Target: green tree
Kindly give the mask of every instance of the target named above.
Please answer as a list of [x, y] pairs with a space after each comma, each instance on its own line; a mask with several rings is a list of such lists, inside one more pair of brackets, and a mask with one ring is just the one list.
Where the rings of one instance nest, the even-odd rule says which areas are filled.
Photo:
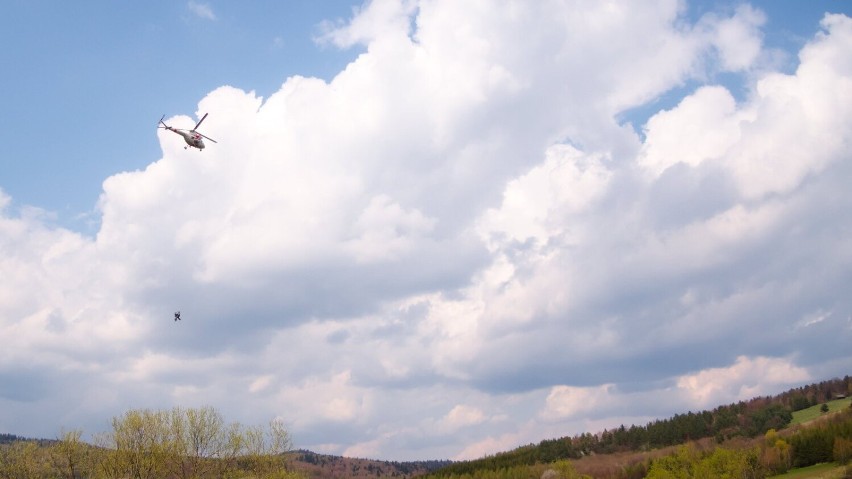
[[828, 429], [820, 427], [816, 427], [802, 430], [791, 437], [791, 442], [794, 452], [793, 465], [796, 467], [804, 467], [823, 462], [829, 462], [832, 458], [833, 436]]
[[694, 470], [694, 479], [743, 479], [764, 477], [758, 458], [758, 450], [734, 450], [723, 448], [718, 448], [698, 462]]
[[86, 477], [91, 475], [92, 471], [90, 448], [86, 443], [81, 440], [82, 435], [82, 431], [78, 430], [62, 431], [59, 440], [50, 447], [49, 454], [55, 470], [59, 477], [66, 479], [75, 479], [82, 476]]
[[235, 423], [226, 426], [221, 415], [210, 406], [198, 409], [175, 408], [169, 411], [132, 410], [119, 417], [113, 418], [111, 431], [97, 436], [96, 442], [101, 448], [97, 460], [97, 476], [106, 479], [150, 479], [162, 477], [172, 477], [180, 479], [198, 479], [210, 477], [233, 478], [250, 477], [258, 479], [288, 479], [300, 476], [287, 470], [283, 453], [292, 450], [292, 440], [282, 420], [271, 421], [268, 428], [258, 427], [245, 427]]
[[41, 453], [39, 445], [34, 441], [17, 441], [6, 447], [0, 448], [0, 476], [4, 479], [38, 479], [47, 476], [49, 469]]
[[687, 445], [678, 447], [675, 453], [668, 456], [662, 457], [653, 461], [646, 477], [648, 479], [690, 479], [692, 476], [692, 470], [699, 459], [699, 455], [692, 443]]
[[274, 419], [268, 425], [268, 430], [258, 426], [245, 428], [242, 432], [243, 456], [247, 469], [259, 478], [279, 478], [288, 477], [285, 460], [283, 454], [292, 450], [292, 440], [282, 420]]
[[233, 464], [233, 459], [240, 450], [229, 447], [229, 431], [225, 426], [223, 417], [213, 408], [208, 406], [196, 409], [185, 409], [177, 407], [169, 412], [169, 435], [167, 443], [170, 447], [170, 458], [167, 464], [172, 474], [181, 479], [193, 479], [221, 473], [223, 469]]
[[572, 463], [567, 460], [560, 460], [551, 464], [551, 468], [544, 472], [541, 477], [547, 475], [552, 479], [581, 479], [589, 476], [580, 475], [576, 472]]
[[757, 450], [732, 450], [718, 447], [708, 454], [701, 454], [692, 445], [680, 446], [676, 453], [653, 461], [646, 477], [650, 479], [717, 479], [752, 478], [763, 477], [759, 461]]
[[797, 411], [805, 409], [810, 407], [810, 401], [807, 397], [802, 394], [798, 394], [792, 397], [791, 404], [791, 408], [793, 411]]
[[109, 478], [128, 476], [132, 479], [152, 479], [165, 476], [171, 447], [169, 443], [168, 414], [147, 410], [130, 410], [120, 417], [113, 418], [112, 423], [113, 430], [101, 436], [101, 446], [110, 449], [110, 455], [103, 462], [102, 474]]

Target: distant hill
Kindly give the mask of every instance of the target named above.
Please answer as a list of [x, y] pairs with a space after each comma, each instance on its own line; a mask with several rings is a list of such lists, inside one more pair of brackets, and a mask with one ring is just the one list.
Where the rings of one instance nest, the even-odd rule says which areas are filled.
[[645, 425], [620, 426], [611, 430], [543, 440], [537, 444], [531, 444], [475, 460], [457, 462], [431, 473], [429, 477], [445, 477], [508, 469], [567, 460], [573, 461], [599, 456], [608, 456], [607, 462], [618, 456], [624, 464], [630, 464], [649, 451], [663, 451], [674, 446], [695, 441], [708, 445], [733, 440], [748, 441], [765, 433], [770, 429], [780, 430], [791, 424], [794, 412], [816, 410], [818, 405], [829, 403], [847, 405], [846, 399], [852, 392], [852, 378], [846, 376], [792, 389], [774, 396], [758, 397], [706, 411], [678, 414], [668, 419], [652, 421]]
[[448, 460], [416, 461], [403, 462], [363, 459], [321, 454], [306, 450], [298, 450], [289, 453], [289, 464], [295, 470], [303, 473], [310, 478], [372, 478], [391, 477], [405, 479], [423, 475], [449, 465], [453, 462]]
[[0, 444], [9, 444], [13, 442], [24, 440], [26, 440], [26, 438], [24, 438], [11, 434], [0, 433]]
[[26, 441], [35, 442], [43, 446], [51, 444], [57, 441], [53, 439], [29, 438], [6, 433], [0, 433], [0, 445], [15, 443], [13, 442]]

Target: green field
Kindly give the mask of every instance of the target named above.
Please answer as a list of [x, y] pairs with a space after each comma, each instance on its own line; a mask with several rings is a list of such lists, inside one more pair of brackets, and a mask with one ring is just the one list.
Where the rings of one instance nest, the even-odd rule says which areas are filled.
[[787, 473], [780, 475], [772, 476], [768, 479], [835, 479], [843, 477], [844, 468], [834, 463], [825, 463], [803, 468], [795, 469]]
[[[822, 404], [798, 411], [792, 412], [793, 418], [790, 424], [790, 426], [810, 421], [824, 415], [820, 410]], [[827, 402], [829, 409], [829, 413], [836, 412], [849, 407], [852, 402], [852, 398], [846, 398]]]

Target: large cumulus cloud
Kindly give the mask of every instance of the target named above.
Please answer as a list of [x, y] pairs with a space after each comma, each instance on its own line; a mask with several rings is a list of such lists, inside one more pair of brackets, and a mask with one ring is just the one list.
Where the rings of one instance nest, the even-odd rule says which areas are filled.
[[[124, 408], [212, 404], [236, 421], [260, 422], [278, 414], [290, 422], [298, 445], [327, 452], [397, 459], [475, 456], [542, 439], [703, 407], [842, 372], [848, 367], [851, 307], [844, 287], [850, 283], [848, 180], [852, 103], [852, 19], [828, 14], [818, 34], [801, 50], [798, 70], [788, 74], [767, 71], [761, 31], [766, 16], [748, 5], [688, 22], [682, 2], [468, 2], [373, 0], [357, 10], [346, 24], [328, 25], [322, 40], [345, 49], [357, 45], [365, 50], [331, 81], [291, 76], [268, 99], [225, 85], [201, 99], [197, 114], [211, 113], [201, 131], [219, 142], [201, 152], [184, 150], [180, 137], [160, 129], [163, 156], [143, 170], [107, 177], [99, 203], [103, 224], [94, 239], [47, 226], [37, 210], [11, 211], [9, 198], [1, 195], [0, 328], [16, 342], [1, 353], [2, 406], [13, 412], [0, 426], [14, 432], [49, 435], [60, 426], [97, 428]], [[624, 113], [697, 81], [677, 104], [636, 126], [619, 122]], [[744, 99], [710, 80], [720, 71], [748, 82]], [[177, 127], [191, 127], [195, 119], [179, 115], [166, 121]], [[182, 309], [184, 322], [171, 324], [171, 311]], [[79, 408], [61, 407], [70, 393]]]

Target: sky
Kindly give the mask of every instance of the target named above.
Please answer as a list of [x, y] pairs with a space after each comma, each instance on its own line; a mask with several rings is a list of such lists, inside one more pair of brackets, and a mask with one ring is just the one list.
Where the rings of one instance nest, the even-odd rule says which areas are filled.
[[[297, 447], [323, 453], [391, 460], [472, 459], [545, 439], [646, 422], [849, 374], [852, 369], [852, 199], [852, 4], [844, 1], [510, 1], [394, 0], [305, 2], [158, 1], [136, 6], [99, 2], [5, 2], [0, 8], [2, 126], [0, 143], [0, 432], [48, 438], [74, 428], [89, 436], [109, 430], [110, 419], [130, 409], [213, 406], [228, 420], [252, 426], [283, 418]], [[208, 112], [200, 131], [216, 141], [203, 150], [185, 149], [182, 137], [155, 127], [162, 114], [172, 127], [190, 128]]]

